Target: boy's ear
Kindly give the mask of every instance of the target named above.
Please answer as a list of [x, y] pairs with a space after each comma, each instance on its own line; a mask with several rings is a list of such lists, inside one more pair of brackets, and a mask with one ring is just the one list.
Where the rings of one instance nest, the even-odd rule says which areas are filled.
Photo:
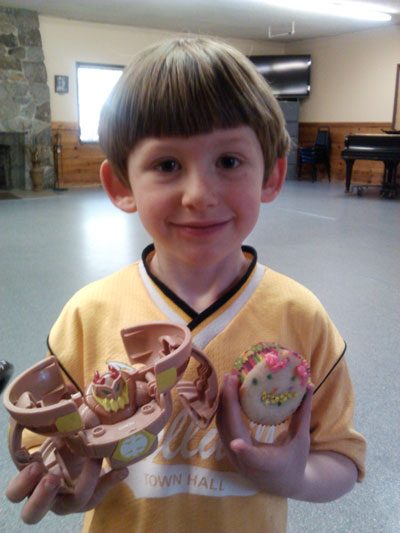
[[277, 160], [273, 169], [267, 181], [263, 186], [262, 190], [261, 201], [264, 203], [272, 202], [279, 194], [283, 186], [285, 180], [287, 168], [287, 158], [285, 157]]
[[109, 161], [105, 160], [102, 164], [100, 170], [100, 176], [102, 185], [108, 196], [114, 205], [123, 211], [129, 213], [134, 213], [137, 209], [136, 204], [132, 190], [129, 187], [125, 186], [115, 174]]

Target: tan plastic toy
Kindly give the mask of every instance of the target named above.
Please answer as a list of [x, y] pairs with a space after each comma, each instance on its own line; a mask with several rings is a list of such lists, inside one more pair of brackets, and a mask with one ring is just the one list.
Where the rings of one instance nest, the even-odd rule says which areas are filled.
[[[171, 389], [176, 385], [181, 402], [199, 428], [207, 428], [216, 412], [218, 401], [218, 383], [215, 371], [207, 356], [192, 344], [190, 331], [187, 327], [171, 323], [148, 323], [121, 330], [121, 334], [131, 365], [113, 363], [101, 375], [97, 370], [91, 383], [87, 385], [83, 394], [65, 382], [57, 358], [49, 357], [30, 368], [11, 383], [5, 392], [4, 405], [11, 415], [9, 437], [9, 449], [16, 466], [21, 470], [33, 461], [41, 461], [47, 469], [62, 478], [61, 492], [74, 493], [74, 484], [63, 458], [64, 450], [86, 457], [106, 458], [113, 469], [118, 469], [137, 462], [153, 452], [158, 444], [157, 435], [169, 420], [172, 410]], [[25, 428], [48, 437], [36, 453], [30, 454], [22, 444], [22, 433]], [[192, 356], [198, 363], [198, 377], [192, 382], [180, 381]]]

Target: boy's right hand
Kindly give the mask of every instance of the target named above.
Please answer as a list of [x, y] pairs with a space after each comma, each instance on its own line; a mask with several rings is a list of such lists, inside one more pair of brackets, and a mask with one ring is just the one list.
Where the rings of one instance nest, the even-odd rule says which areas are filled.
[[6, 495], [9, 500], [15, 503], [21, 502], [24, 498], [28, 498], [21, 512], [21, 519], [28, 524], [34, 524], [40, 521], [46, 514], [50, 510], [57, 514], [62, 515], [77, 512], [85, 512], [95, 507], [105, 496], [107, 492], [128, 475], [128, 469], [118, 470], [113, 470], [105, 474], [101, 474], [101, 467], [102, 461], [86, 458], [74, 457], [74, 469], [80, 472], [75, 479], [75, 490], [74, 494], [57, 493], [60, 487], [60, 480], [56, 475], [46, 472], [42, 463], [35, 462], [26, 467], [13, 478], [8, 485]]

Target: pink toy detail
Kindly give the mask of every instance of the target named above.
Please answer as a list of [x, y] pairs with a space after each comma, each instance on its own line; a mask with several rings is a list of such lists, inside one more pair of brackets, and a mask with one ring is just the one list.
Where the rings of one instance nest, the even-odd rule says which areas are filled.
[[100, 376], [98, 370], [96, 370], [94, 375], [93, 382], [93, 383], [100, 384], [104, 384], [105, 380], [104, 378], [100, 378]]

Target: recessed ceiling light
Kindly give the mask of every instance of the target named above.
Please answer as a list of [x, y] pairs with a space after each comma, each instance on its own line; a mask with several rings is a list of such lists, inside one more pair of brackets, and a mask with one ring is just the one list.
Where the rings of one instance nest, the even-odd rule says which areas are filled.
[[391, 20], [391, 15], [385, 12], [378, 10], [376, 6], [358, 2], [354, 2], [327, 0], [303, 0], [300, 2], [297, 0], [261, 0], [267, 4], [279, 7], [293, 9], [299, 11], [304, 11], [360, 20], [365, 20], [385, 22]]

